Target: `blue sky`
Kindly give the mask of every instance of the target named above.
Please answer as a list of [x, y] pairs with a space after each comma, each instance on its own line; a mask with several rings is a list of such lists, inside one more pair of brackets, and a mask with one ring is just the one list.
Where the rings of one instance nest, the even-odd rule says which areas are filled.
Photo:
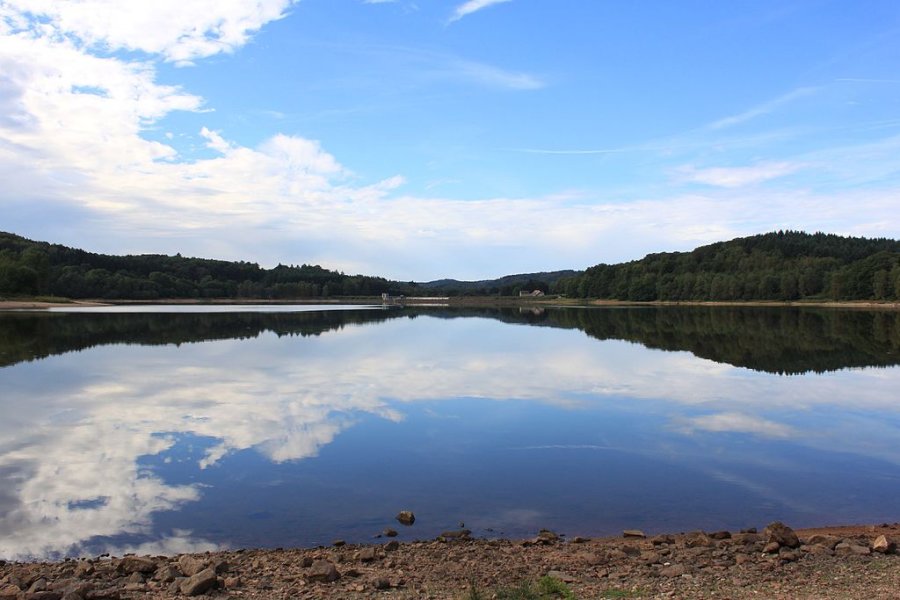
[[900, 238], [900, 3], [891, 1], [730, 1], [481, 0], [436, 2], [339, 0], [167, 0], [120, 2], [109, 0], [0, 0], [0, 182], [0, 229], [100, 252], [181, 254], [257, 261], [264, 265], [308, 263], [400, 279], [483, 278], [528, 271], [579, 268], [783, 228]]

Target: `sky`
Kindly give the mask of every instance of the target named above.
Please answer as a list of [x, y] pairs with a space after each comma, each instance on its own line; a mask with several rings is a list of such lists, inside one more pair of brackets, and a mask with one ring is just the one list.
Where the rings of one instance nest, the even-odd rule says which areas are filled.
[[586, 268], [782, 228], [900, 239], [900, 4], [894, 0], [640, 0], [255, 0], [0, 0], [0, 229], [34, 239], [115, 254], [161, 253], [275, 264], [308, 264], [400, 280], [485, 279], [514, 273]]

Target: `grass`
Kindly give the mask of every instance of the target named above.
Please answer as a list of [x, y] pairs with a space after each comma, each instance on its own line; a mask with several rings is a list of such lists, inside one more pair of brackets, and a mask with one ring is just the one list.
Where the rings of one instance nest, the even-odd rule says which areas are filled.
[[464, 600], [488, 600], [488, 598], [496, 598], [496, 600], [576, 600], [575, 595], [564, 582], [549, 576], [544, 576], [535, 583], [525, 582], [513, 587], [497, 589], [490, 593], [481, 592], [473, 582]]

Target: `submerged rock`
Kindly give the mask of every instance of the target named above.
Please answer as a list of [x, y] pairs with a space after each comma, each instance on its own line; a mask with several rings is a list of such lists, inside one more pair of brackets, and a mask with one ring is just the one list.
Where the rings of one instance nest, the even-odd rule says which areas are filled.
[[397, 521], [406, 526], [410, 526], [414, 524], [415, 520], [415, 514], [411, 511], [406, 510], [399, 512], [396, 518]]

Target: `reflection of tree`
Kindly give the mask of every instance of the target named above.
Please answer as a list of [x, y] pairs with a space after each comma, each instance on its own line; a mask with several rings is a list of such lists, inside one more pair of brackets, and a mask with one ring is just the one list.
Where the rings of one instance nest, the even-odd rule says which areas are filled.
[[703, 358], [762, 371], [785, 374], [828, 371], [851, 367], [900, 365], [900, 313], [792, 308], [680, 307], [553, 309], [536, 313], [494, 308], [459, 308], [304, 312], [294, 313], [178, 313], [157, 314], [47, 313], [12, 313], [0, 316], [0, 366], [105, 344], [134, 344], [149, 345], [176, 344], [209, 340], [253, 338], [267, 331], [280, 335], [317, 335], [353, 324], [375, 323], [395, 318], [414, 318], [424, 315], [439, 318], [483, 317], [510, 323], [578, 329], [599, 340], [616, 339], [632, 341], [656, 349], [691, 352]]

